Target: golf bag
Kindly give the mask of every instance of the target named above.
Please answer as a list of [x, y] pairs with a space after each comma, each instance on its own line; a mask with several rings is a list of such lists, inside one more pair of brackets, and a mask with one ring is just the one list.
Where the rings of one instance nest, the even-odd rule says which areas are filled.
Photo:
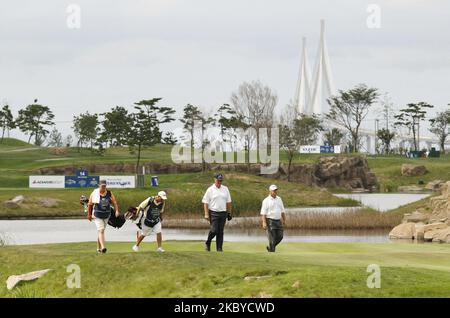
[[[121, 215], [118, 217], [115, 216], [115, 211], [114, 207], [111, 207], [111, 213], [110, 217], [108, 221], [108, 225], [109, 225], [116, 228], [121, 228], [125, 222], [126, 221], [125, 216]], [[89, 200], [85, 195], [81, 195], [80, 200], [80, 204], [83, 205], [85, 213], [89, 212], [88, 211], [88, 204]]]
[[118, 215], [120, 216], [116, 217], [114, 207], [111, 207], [111, 213], [110, 217], [108, 221], [108, 225], [119, 229], [120, 228], [123, 226], [126, 220], [124, 216], [125, 215]]
[[83, 205], [84, 209], [84, 212], [87, 213], [88, 211], [88, 204], [89, 200], [85, 195], [81, 195], [80, 200], [80, 204]]

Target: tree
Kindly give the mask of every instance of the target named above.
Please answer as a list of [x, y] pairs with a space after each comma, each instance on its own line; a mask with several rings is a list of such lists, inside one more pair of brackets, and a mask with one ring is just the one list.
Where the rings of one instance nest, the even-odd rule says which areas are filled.
[[394, 116], [394, 107], [391, 99], [388, 93], [386, 93], [380, 98], [380, 102], [381, 108], [378, 110], [382, 117], [382, 121], [384, 121], [384, 127], [389, 130], [393, 131]]
[[260, 128], [271, 128], [274, 122], [274, 109], [278, 101], [277, 94], [269, 87], [264, 85], [259, 81], [253, 81], [249, 83], [245, 82], [239, 86], [237, 91], [232, 93], [231, 98], [233, 109], [237, 113], [245, 125], [255, 129], [257, 135], [252, 137], [256, 138], [256, 146], [259, 147], [259, 136], [258, 132]]
[[418, 103], [413, 103], [407, 104], [406, 108], [400, 110], [400, 113], [394, 116], [396, 120], [394, 124], [396, 127], [401, 126], [407, 127], [410, 132], [412, 132], [413, 138], [414, 150], [417, 151], [419, 147], [420, 139], [420, 122], [424, 120], [427, 112], [426, 109], [435, 107], [425, 102], [420, 102]]
[[450, 110], [445, 110], [447, 111], [437, 113], [435, 118], [431, 119], [430, 120], [431, 125], [430, 132], [431, 132], [438, 137], [440, 145], [440, 149], [442, 153], [445, 153], [445, 144], [446, 140], [450, 133]]
[[383, 128], [377, 131], [377, 136], [380, 141], [381, 141], [384, 151], [385, 154], [389, 154], [390, 152], [390, 146], [391, 142], [395, 136], [395, 132], [388, 130], [390, 129]]
[[161, 107], [156, 105], [162, 98], [154, 98], [149, 100], [142, 100], [136, 103], [134, 108], [138, 111], [132, 114], [133, 123], [129, 130], [127, 138], [127, 143], [130, 149], [130, 152], [134, 153], [137, 147], [136, 173], [138, 172], [140, 161], [142, 148], [146, 146], [151, 146], [161, 142], [162, 138], [162, 133], [160, 129], [160, 124], [167, 123], [175, 120], [172, 116], [176, 111], [169, 107]]
[[[230, 142], [231, 150], [232, 148], [232, 143], [231, 139], [234, 138], [228, 134], [229, 129], [231, 128], [230, 124], [232, 119], [231, 119], [236, 113], [230, 106], [229, 104], [222, 104], [218, 109], [216, 115], [215, 113], [216, 123], [219, 128], [221, 140], [223, 144], [222, 145], [227, 142]], [[223, 145], [222, 147], [222, 152], [223, 150]]]
[[108, 143], [112, 146], [118, 147], [123, 146], [126, 142], [128, 132], [132, 124], [132, 119], [127, 109], [121, 106], [117, 106], [114, 108], [112, 108], [110, 112], [102, 113], [104, 119], [101, 123], [103, 128], [100, 142], [104, 141]]
[[296, 133], [297, 137], [299, 140], [301, 145], [309, 145], [314, 144], [317, 140], [318, 134], [324, 130], [322, 124], [322, 120], [318, 116], [314, 114], [310, 116], [302, 114], [298, 118], [294, 119], [294, 126]]
[[54, 127], [50, 133], [48, 138], [49, 140], [47, 144], [50, 147], [62, 147], [63, 145], [62, 136], [60, 132]]
[[198, 119], [198, 123], [199, 121], [201, 135], [200, 138], [201, 145], [202, 161], [202, 170], [206, 172], [206, 163], [205, 163], [203, 154], [205, 149], [210, 143], [209, 139], [206, 136], [206, 132], [209, 126], [214, 124], [216, 120], [212, 117], [208, 115], [201, 113], [200, 112]]
[[67, 135], [65, 139], [65, 143], [66, 147], [69, 147], [67, 148], [71, 147], [72, 143], [73, 143], [73, 139], [72, 135]]
[[329, 130], [324, 134], [325, 140], [325, 142], [329, 144], [334, 146], [339, 145], [341, 144], [343, 139], [345, 136], [345, 135], [342, 131], [337, 128], [333, 128]]
[[230, 148], [233, 152], [236, 147], [237, 135], [237, 129], [242, 128], [243, 124], [243, 117], [237, 114], [235, 110], [228, 104], [224, 104], [220, 106], [215, 116], [216, 119], [215, 124], [219, 127], [221, 139], [223, 143], [230, 142]]
[[285, 106], [285, 109], [280, 117], [279, 124], [279, 128], [280, 148], [286, 151], [288, 159], [288, 167], [287, 180], [290, 181], [290, 177], [291, 167], [292, 161], [295, 155], [298, 151], [301, 144], [300, 139], [296, 134], [297, 132], [295, 128], [295, 120], [298, 118], [299, 114], [296, 107], [291, 103]]
[[4, 105], [2, 109], [0, 111], [0, 121], [2, 129], [2, 134], [1, 141], [3, 141], [6, 130], [8, 133], [8, 138], [9, 136], [9, 131], [17, 127], [13, 117], [12, 113], [9, 107], [9, 105]]
[[29, 134], [28, 142], [30, 142], [33, 135], [35, 139], [35, 145], [42, 145], [46, 137], [49, 132], [46, 128], [46, 126], [53, 126], [54, 124], [53, 120], [55, 116], [48, 106], [37, 104], [37, 98], [33, 104], [29, 105], [24, 109], [19, 110], [18, 117], [16, 123], [20, 130], [26, 134]]
[[176, 137], [175, 137], [173, 132], [166, 132], [164, 137], [162, 139], [162, 143], [165, 144], [173, 145], [177, 144], [178, 141]]
[[191, 162], [194, 162], [194, 145], [195, 141], [194, 137], [195, 125], [196, 121], [198, 121], [201, 114], [201, 113], [200, 109], [196, 106], [189, 104], [188, 104], [184, 107], [183, 112], [183, 118], [179, 121], [183, 123], [183, 129], [187, 132], [188, 132], [190, 139]]
[[84, 143], [89, 143], [92, 152], [94, 143], [95, 142], [100, 131], [98, 116], [98, 114], [90, 114], [87, 110], [87, 112], [74, 117], [73, 122], [73, 127], [75, 135], [78, 139], [77, 145], [79, 152], [81, 147], [82, 149]]
[[325, 116], [328, 118], [343, 126], [348, 131], [351, 138], [351, 151], [358, 152], [360, 144], [360, 127], [369, 110], [378, 97], [378, 90], [375, 88], [369, 88], [364, 84], [360, 84], [352, 89], [345, 91], [340, 90], [338, 96], [332, 96], [328, 101], [330, 108], [330, 112]]
[[316, 115], [310, 116], [303, 114], [299, 114], [296, 109], [292, 104], [286, 106], [284, 113], [280, 118], [280, 122], [279, 126], [280, 132], [280, 147], [286, 151], [288, 158], [288, 169], [287, 178], [290, 182], [291, 168], [292, 162], [295, 154], [298, 153], [300, 145], [309, 145], [315, 143], [320, 132], [323, 131], [322, 122]]

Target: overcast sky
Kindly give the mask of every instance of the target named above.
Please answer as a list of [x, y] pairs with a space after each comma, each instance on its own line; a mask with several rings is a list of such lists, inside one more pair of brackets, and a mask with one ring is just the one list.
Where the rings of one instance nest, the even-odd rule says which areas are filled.
[[[133, 0], [121, 1], [1, 0], [0, 8], [0, 101], [9, 103], [15, 112], [38, 98], [40, 103], [50, 106], [56, 116], [57, 126], [65, 135], [69, 133], [73, 115], [86, 111], [103, 112], [117, 105], [130, 106], [137, 101], [154, 97], [163, 97], [161, 105], [176, 107], [179, 117], [184, 104], [191, 103], [206, 109], [215, 109], [223, 103], [229, 102], [231, 92], [237, 88], [241, 82], [259, 79], [277, 92], [279, 97], [278, 112], [293, 98], [296, 84], [302, 37], [307, 36], [310, 64], [314, 65], [318, 43], [320, 19], [326, 19], [326, 36], [336, 88], [347, 89], [361, 82], [379, 88], [381, 92], [389, 92], [395, 105], [399, 108], [409, 102], [426, 101], [437, 106], [438, 111], [444, 110], [450, 102], [450, 18], [450, 2], [443, 0], [346, 1], [250, 0]], [[67, 25], [67, 6], [73, 3], [81, 7], [81, 29], [70, 29]], [[368, 7], [373, 2], [381, 7], [381, 28], [371, 29], [367, 27]], [[181, 126], [178, 122], [172, 125], [175, 130]], [[15, 130], [14, 136], [24, 136]]]

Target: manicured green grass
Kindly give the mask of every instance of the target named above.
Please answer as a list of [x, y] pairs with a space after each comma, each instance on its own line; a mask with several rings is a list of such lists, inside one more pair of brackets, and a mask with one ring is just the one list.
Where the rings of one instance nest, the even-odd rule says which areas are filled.
[[[142, 253], [131, 252], [131, 243], [112, 243], [108, 245], [109, 251], [106, 255], [95, 255], [95, 243], [85, 243], [27, 246], [8, 246], [0, 248], [0, 281], [4, 281], [11, 275], [48, 268], [53, 270], [37, 281], [21, 283], [14, 291], [7, 291], [4, 284], [0, 284], [0, 297], [218, 297], [222, 298], [235, 297], [450, 297], [450, 268], [447, 263], [450, 258], [450, 245], [419, 244], [301, 243], [282, 243], [275, 254], [265, 252], [265, 243], [224, 243], [225, 253], [204, 252], [202, 242], [165, 242], [166, 254], [155, 253], [155, 243], [144, 243]], [[69, 289], [65, 283], [70, 274], [65, 270], [69, 264], [78, 264], [81, 270], [81, 289]], [[381, 288], [367, 288], [368, 273], [366, 268], [371, 264], [378, 264], [381, 270]], [[265, 278], [245, 280], [249, 276], [270, 276]]]

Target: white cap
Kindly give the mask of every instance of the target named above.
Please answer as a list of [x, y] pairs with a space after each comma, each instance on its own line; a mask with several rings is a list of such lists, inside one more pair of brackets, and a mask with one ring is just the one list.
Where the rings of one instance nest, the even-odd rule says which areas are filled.
[[167, 200], [167, 196], [165, 191], [159, 191], [158, 193], [158, 197], [159, 195], [163, 200]]
[[270, 184], [269, 190], [271, 191], [276, 190], [279, 188], [275, 185], [273, 184], [271, 186]]

